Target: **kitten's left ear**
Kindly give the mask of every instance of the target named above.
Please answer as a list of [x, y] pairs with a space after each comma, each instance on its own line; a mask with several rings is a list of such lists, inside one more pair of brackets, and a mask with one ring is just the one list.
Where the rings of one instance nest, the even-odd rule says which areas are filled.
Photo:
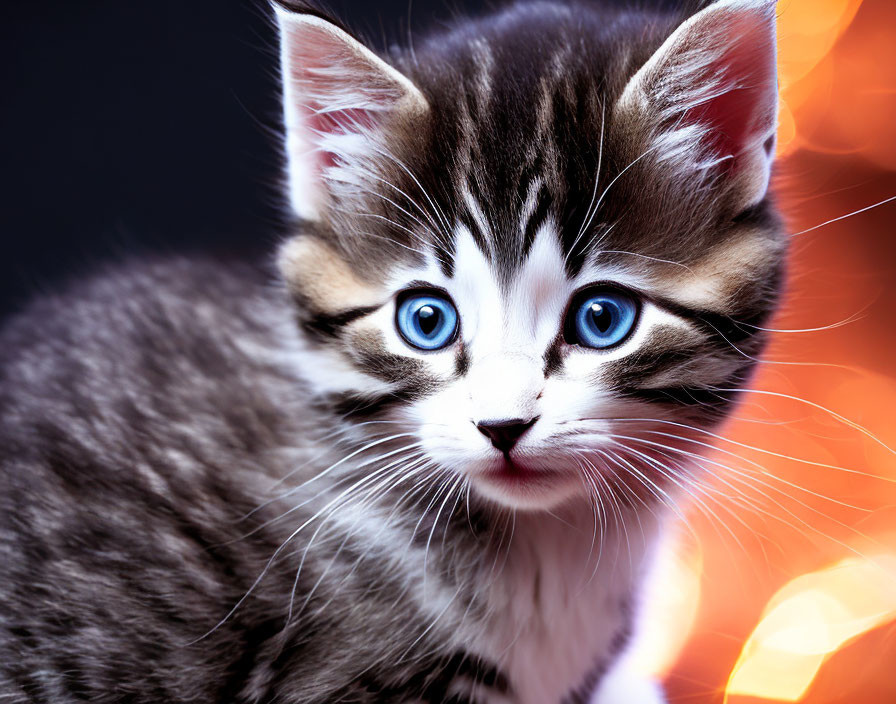
[[647, 148], [655, 149], [657, 158], [673, 161], [700, 171], [723, 169], [734, 191], [737, 207], [745, 208], [762, 200], [767, 192], [774, 149], [778, 103], [777, 90], [775, 0], [720, 0], [683, 23], [628, 83], [616, 107], [617, 114], [639, 125], [648, 124], [654, 142]]
[[404, 120], [416, 119], [429, 110], [426, 99], [410, 80], [336, 25], [310, 12], [295, 12], [274, 4], [281, 37], [281, 59], [290, 196], [293, 208], [300, 217], [313, 220], [320, 219], [334, 196], [350, 196], [358, 192], [359, 181], [369, 170], [371, 153], [385, 150], [384, 130]]

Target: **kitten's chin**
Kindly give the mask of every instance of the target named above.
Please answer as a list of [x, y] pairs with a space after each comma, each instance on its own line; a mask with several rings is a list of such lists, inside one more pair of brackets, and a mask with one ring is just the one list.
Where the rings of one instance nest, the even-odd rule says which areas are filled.
[[469, 478], [473, 488], [479, 495], [502, 506], [519, 510], [549, 510], [582, 493], [582, 483], [573, 471], [568, 469], [549, 469], [517, 461], [509, 461], [503, 458], [470, 469]]

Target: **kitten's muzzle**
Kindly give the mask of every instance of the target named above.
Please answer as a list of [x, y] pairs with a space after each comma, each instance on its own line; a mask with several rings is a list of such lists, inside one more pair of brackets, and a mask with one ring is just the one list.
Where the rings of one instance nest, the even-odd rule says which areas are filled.
[[538, 417], [529, 420], [519, 419], [511, 419], [482, 421], [476, 424], [477, 429], [484, 435], [489, 438], [495, 448], [506, 454], [512, 449], [523, 435], [534, 425]]

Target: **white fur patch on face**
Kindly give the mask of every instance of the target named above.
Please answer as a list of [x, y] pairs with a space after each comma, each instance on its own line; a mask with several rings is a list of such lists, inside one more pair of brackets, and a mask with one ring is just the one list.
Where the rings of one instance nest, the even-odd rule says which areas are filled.
[[572, 290], [564, 272], [562, 253], [551, 227], [547, 224], [537, 234], [528, 260], [510, 284], [502, 284], [493, 268], [466, 230], [458, 231], [455, 281], [457, 300], [464, 322], [475, 315], [472, 329], [464, 328], [464, 338], [470, 362], [467, 381], [471, 403], [470, 420], [476, 422], [515, 419], [529, 420], [539, 415], [537, 399], [544, 386], [544, 353], [557, 334], [559, 321]]
[[[555, 225], [549, 220], [538, 230], [526, 261], [509, 281], [503, 280], [466, 227], [457, 226], [453, 277], [444, 276], [434, 260], [421, 270], [401, 272], [406, 280], [426, 281], [447, 291], [457, 307], [461, 326], [460, 339], [468, 359], [467, 373], [455, 378], [453, 370], [455, 352], [419, 353], [406, 347], [397, 335], [389, 339], [396, 352], [423, 358], [434, 373], [447, 381], [438, 391], [408, 406], [401, 413], [415, 428], [426, 453], [441, 465], [466, 474], [480, 494], [496, 502], [518, 508], [541, 509], [558, 504], [583, 491], [579, 442], [568, 433], [575, 423], [587, 422], [591, 442], [600, 434], [600, 417], [620, 414], [619, 404], [599, 383], [601, 366], [637, 349], [653, 325], [669, 322], [660, 310], [645, 305], [644, 317], [633, 337], [620, 347], [609, 351], [570, 349], [563, 374], [548, 378], [545, 374], [545, 354], [562, 332], [564, 315], [572, 295], [584, 285], [610, 281], [631, 285], [643, 283], [628, 272], [607, 268], [586, 270], [574, 279], [568, 279]], [[507, 482], [505, 458], [476, 427], [483, 421], [538, 419], [512, 450], [512, 462], [526, 477], [525, 481]]]
[[[610, 389], [607, 373], [614, 362], [642, 348], [657, 328], [688, 328], [688, 322], [643, 299], [639, 321], [628, 339], [612, 349], [596, 350], [562, 342], [564, 321], [571, 298], [584, 287], [610, 283], [638, 291], [651, 291], [651, 270], [635, 263], [629, 269], [618, 263], [591, 261], [573, 278], [569, 279], [554, 223], [549, 218], [536, 234], [526, 260], [511, 277], [494, 266], [465, 226], [456, 226], [453, 274], [445, 274], [433, 252], [421, 265], [397, 269], [388, 278], [385, 286], [388, 303], [352, 325], [376, 334], [389, 354], [415, 359], [436, 383], [424, 397], [395, 409], [392, 419], [406, 424], [417, 435], [423, 452], [437, 465], [466, 476], [479, 496], [518, 509], [542, 510], [590, 493], [584, 474], [604, 465], [599, 450], [613, 445], [613, 418], [644, 417], [645, 410], [641, 402], [619, 399]], [[457, 341], [442, 350], [422, 351], [408, 345], [395, 327], [396, 305], [402, 290], [430, 287], [446, 292], [457, 309], [460, 330]], [[506, 457], [478, 428], [478, 423], [512, 420], [535, 421]], [[546, 352], [560, 344], [564, 361], [558, 373], [546, 374]]]

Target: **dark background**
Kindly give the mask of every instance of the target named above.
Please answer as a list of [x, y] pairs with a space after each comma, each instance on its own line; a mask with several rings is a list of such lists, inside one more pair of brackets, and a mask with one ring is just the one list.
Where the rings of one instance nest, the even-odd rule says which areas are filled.
[[[262, 0], [45, 0], [8, 3], [0, 15], [0, 70], [2, 93], [0, 116], [0, 316], [20, 306], [28, 297], [62, 277], [79, 274], [96, 262], [134, 252], [213, 249], [240, 253], [272, 247], [281, 224], [279, 125], [276, 36], [268, 4]], [[329, 8], [376, 45], [405, 40], [409, 23], [416, 34], [451, 19], [457, 12], [482, 10], [483, 0], [376, 0], [333, 0]]]
[[[77, 0], [10, 3], [0, 19], [0, 70], [2, 77], [0, 133], [0, 316], [18, 307], [32, 294], [62, 277], [80, 274], [95, 262], [136, 252], [208, 249], [237, 252], [269, 248], [276, 239], [281, 219], [278, 92], [276, 35], [269, 5], [262, 0]], [[408, 0], [375, 3], [334, 2], [332, 8], [375, 42], [392, 41], [407, 30]], [[447, 5], [413, 10], [423, 24], [452, 14]]]

